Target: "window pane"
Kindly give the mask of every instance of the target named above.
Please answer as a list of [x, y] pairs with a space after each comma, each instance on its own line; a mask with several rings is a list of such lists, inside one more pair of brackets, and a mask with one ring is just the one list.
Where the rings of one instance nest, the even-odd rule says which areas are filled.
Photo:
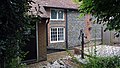
[[51, 41], [57, 41], [57, 28], [51, 28]]
[[65, 13], [61, 10], [59, 10], [58, 13], [58, 19], [63, 19], [63, 14]]
[[64, 29], [62, 28], [58, 28], [58, 41], [64, 40]]
[[51, 10], [51, 19], [57, 19], [57, 11], [55, 10]]

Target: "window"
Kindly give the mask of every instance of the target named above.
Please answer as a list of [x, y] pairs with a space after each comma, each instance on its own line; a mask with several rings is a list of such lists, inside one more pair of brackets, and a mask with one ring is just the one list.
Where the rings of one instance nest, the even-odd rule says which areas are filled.
[[63, 10], [53, 9], [51, 11], [51, 20], [64, 20], [64, 11]]
[[56, 42], [64, 42], [64, 37], [65, 35], [64, 34], [65, 32], [63, 27], [52, 27], [51, 30], [51, 43]]

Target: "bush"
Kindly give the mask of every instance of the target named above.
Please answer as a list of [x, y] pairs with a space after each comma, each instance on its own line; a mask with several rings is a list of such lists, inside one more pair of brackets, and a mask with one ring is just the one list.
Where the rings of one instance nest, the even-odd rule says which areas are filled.
[[20, 65], [18, 64], [20, 64], [21, 67], [21, 64], [22, 63], [16, 63], [21, 61], [17, 60], [19, 59], [15, 59], [18, 57], [23, 59], [25, 59], [21, 57], [24, 55], [23, 48], [26, 44], [26, 40], [29, 40], [33, 35], [34, 34], [30, 32], [33, 30], [35, 30], [35, 26], [34, 24], [39, 21], [40, 21], [40, 17], [39, 16], [31, 15], [27, 12], [31, 12], [30, 8], [32, 8], [32, 4], [35, 3], [31, 0], [1, 0], [0, 5], [0, 68], [23, 68], [18, 66]]
[[116, 56], [112, 57], [99, 57], [93, 58], [89, 58], [89, 63], [84, 65], [84, 68], [120, 68], [120, 57], [119, 56]]
[[16, 58], [12, 59], [13, 60], [9, 63], [8, 67], [9, 65], [9, 68], [26, 68], [26, 64], [22, 63], [21, 62], [22, 59], [20, 57]]

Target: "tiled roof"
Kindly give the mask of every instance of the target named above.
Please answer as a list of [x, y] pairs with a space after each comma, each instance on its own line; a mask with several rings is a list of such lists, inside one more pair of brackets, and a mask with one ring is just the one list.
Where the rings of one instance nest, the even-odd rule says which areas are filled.
[[33, 4], [31, 10], [32, 14], [37, 15], [38, 15], [42, 18], [48, 18], [50, 17], [46, 14], [48, 13], [46, 12], [44, 7], [39, 5], [36, 3], [37, 4]]
[[43, 18], [48, 18], [50, 17], [46, 14], [48, 13], [46, 12], [44, 7], [42, 6], [40, 6], [40, 12], [42, 12], [38, 14]]
[[[63, 8], [63, 9], [78, 9], [78, 5], [73, 2], [73, 0], [34, 0], [35, 4], [33, 4], [31, 9], [32, 13], [35, 15], [37, 14], [37, 11], [38, 11], [38, 14], [41, 18], [51, 18], [47, 15], [47, 12], [45, 11], [45, 7]], [[39, 7], [38, 7], [38, 4], [39, 4]], [[37, 8], [35, 9], [35, 8]], [[37, 9], [37, 11], [36, 10]], [[39, 11], [38, 10], [39, 10]]]
[[45, 7], [52, 7], [59, 8], [72, 9], [78, 9], [78, 5], [73, 2], [73, 0], [36, 0], [35, 2]]

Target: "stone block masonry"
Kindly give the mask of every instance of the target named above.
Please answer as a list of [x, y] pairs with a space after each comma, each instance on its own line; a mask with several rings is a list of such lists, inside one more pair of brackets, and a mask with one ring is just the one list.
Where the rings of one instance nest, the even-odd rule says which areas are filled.
[[68, 47], [73, 47], [81, 44], [81, 42], [78, 38], [80, 34], [80, 30], [83, 29], [84, 29], [85, 24], [84, 21], [84, 17], [80, 19], [78, 18], [80, 14], [79, 13], [78, 11], [69, 10], [67, 13], [68, 23]]

